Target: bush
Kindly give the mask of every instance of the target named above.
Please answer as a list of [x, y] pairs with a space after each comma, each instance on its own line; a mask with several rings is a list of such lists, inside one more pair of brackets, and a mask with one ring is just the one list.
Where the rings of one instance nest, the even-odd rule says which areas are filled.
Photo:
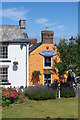
[[6, 88], [8, 89], [4, 88], [2, 90], [2, 106], [8, 106], [13, 103], [16, 103], [14, 104], [19, 103], [17, 104], [24, 102], [25, 97], [24, 94], [20, 94], [20, 92], [16, 92], [18, 91], [10, 86], [10, 88]]
[[29, 97], [30, 99], [35, 100], [41, 100], [54, 99], [56, 98], [56, 90], [53, 90], [53, 89], [46, 86], [41, 85], [37, 85], [35, 86], [31, 86], [27, 88], [26, 87], [25, 94], [25, 95]]
[[61, 97], [67, 97], [65, 98], [74, 97], [76, 96], [76, 92], [77, 92], [75, 88], [71, 87], [61, 87]]

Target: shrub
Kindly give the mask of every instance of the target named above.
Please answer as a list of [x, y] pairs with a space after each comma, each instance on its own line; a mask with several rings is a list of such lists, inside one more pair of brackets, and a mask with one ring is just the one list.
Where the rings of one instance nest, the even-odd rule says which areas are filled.
[[67, 97], [65, 98], [74, 97], [76, 96], [76, 92], [77, 92], [75, 88], [71, 87], [61, 87], [61, 97]]
[[41, 100], [54, 99], [56, 98], [56, 90], [53, 90], [53, 89], [46, 86], [41, 85], [37, 85], [35, 86], [31, 86], [27, 88], [26, 87], [25, 94], [26, 95], [31, 99], [34, 100]]
[[10, 88], [6, 88], [8, 89], [4, 88], [2, 90], [2, 106], [8, 106], [13, 103], [20, 103], [24, 102], [25, 97], [24, 94], [20, 94], [20, 92], [16, 92], [18, 91], [10, 86]]

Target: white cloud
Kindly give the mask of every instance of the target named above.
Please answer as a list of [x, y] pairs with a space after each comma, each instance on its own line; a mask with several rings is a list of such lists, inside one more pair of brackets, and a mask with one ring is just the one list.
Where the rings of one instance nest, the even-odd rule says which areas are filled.
[[40, 18], [36, 20], [36, 23], [41, 24], [46, 24], [48, 21], [49, 20], [44, 18]]
[[35, 21], [37, 24], [41, 24], [42, 26], [51, 27], [57, 24], [58, 23], [50, 23], [48, 19], [44, 18], [40, 18]]
[[37, 24], [41, 24], [43, 26], [49, 27], [50, 29], [59, 30], [64, 30], [64, 25], [55, 26], [59, 23], [55, 22], [49, 22], [49, 20], [45, 18], [40, 18], [35, 21]]
[[2, 15], [3, 17], [7, 17], [8, 18], [16, 21], [20, 19], [26, 19], [26, 15], [29, 11], [22, 8], [19, 9], [15, 8], [10, 8], [8, 9], [3, 9], [2, 11]]
[[54, 27], [55, 30], [64, 30], [64, 25], [62, 25]]
[[54, 23], [45, 23], [44, 26], [52, 27], [53, 26], [57, 24], [56, 22]]

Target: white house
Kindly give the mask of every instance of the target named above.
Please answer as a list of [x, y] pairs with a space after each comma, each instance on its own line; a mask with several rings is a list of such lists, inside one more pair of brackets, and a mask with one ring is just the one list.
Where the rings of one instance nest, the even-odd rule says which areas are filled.
[[24, 87], [28, 86], [28, 55], [29, 41], [28, 36], [26, 30], [26, 20], [20, 20], [19, 23], [19, 25], [0, 25], [0, 86], [4, 86], [5, 84], [5, 88], [6, 87], [10, 86], [15, 87], [13, 86], [17, 87], [24, 86]]

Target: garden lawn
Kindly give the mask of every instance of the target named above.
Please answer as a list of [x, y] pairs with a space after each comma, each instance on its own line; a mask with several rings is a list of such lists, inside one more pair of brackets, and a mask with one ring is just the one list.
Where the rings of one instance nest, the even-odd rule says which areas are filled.
[[78, 118], [78, 99], [76, 98], [60, 98], [62, 99], [57, 98], [57, 99], [48, 100], [40, 101], [29, 100], [28, 103], [26, 100], [26, 102], [19, 105], [16, 105], [7, 107], [3, 107], [2, 114], [3, 118], [44, 118], [48, 117], [53, 118]]

